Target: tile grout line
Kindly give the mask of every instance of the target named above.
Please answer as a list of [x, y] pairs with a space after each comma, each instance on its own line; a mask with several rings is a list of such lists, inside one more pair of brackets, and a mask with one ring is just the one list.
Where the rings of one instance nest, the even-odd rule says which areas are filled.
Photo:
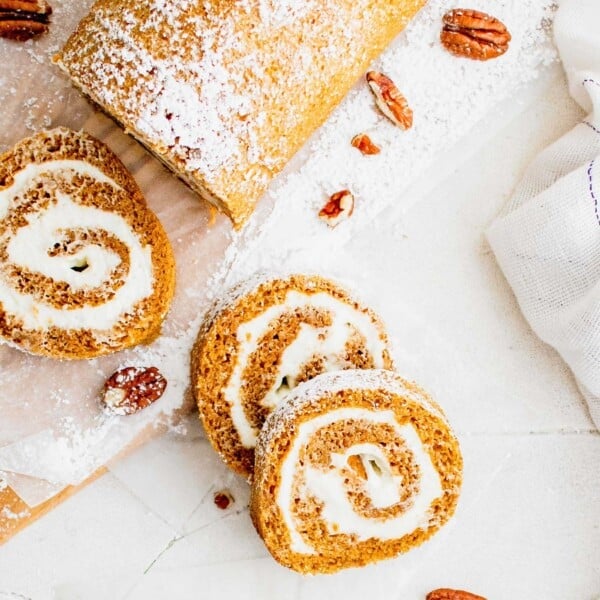
[[182, 535], [181, 539], [188, 537], [197, 533], [205, 529], [210, 526], [225, 520], [231, 517], [239, 515], [248, 510], [248, 506], [244, 506], [237, 510], [224, 515], [205, 524], [197, 528], [187, 532]]
[[183, 526], [190, 521], [204, 503], [214, 489], [215, 487], [214, 483], [209, 486], [209, 487], [205, 493], [201, 498], [199, 502], [187, 516], [184, 521]]
[[[199, 563], [195, 565], [173, 566], [161, 569], [161, 573], [171, 573], [189, 570], [223, 565], [237, 563], [245, 563], [268, 560], [272, 561], [273, 559], [269, 554], [259, 556], [254, 556], [239, 558], [227, 559], [209, 562]], [[127, 600], [125, 598], [121, 600]]]
[[154, 565], [167, 551], [171, 549], [176, 542], [186, 537], [178, 534], [171, 539], [168, 543], [166, 547], [156, 556], [144, 570], [140, 579], [144, 577], [151, 569]]
[[116, 474], [112, 473], [109, 468], [108, 472], [113, 479], [117, 481], [120, 487], [121, 487], [139, 503], [143, 508], [169, 528], [173, 533], [178, 533], [176, 528], [172, 525], [163, 517], [150, 507], [146, 503], [141, 497], [132, 490], [128, 488], [125, 482], [119, 478]]
[[159, 514], [146, 504], [143, 499], [126, 485], [124, 481], [119, 478], [116, 474], [112, 473], [109, 468], [108, 472], [116, 483], [136, 501], [143, 509], [147, 511], [165, 525], [174, 535], [167, 544], [166, 547], [162, 548], [141, 574], [120, 599], [125, 600], [130, 597], [141, 580], [159, 558], [174, 545], [175, 542], [182, 538], [181, 534]]
[[[216, 523], [224, 520], [232, 516], [238, 515], [247, 510], [247, 507], [243, 507], [234, 512], [222, 516], [205, 524], [200, 527], [188, 532], [178, 532], [168, 523], [151, 509], [134, 493], [130, 492], [143, 506], [175, 532], [174, 537], [170, 539], [166, 546], [155, 556], [143, 571], [140, 576], [122, 598], [121, 600], [126, 600], [135, 589], [142, 579], [152, 568], [160, 558], [178, 542]], [[204, 503], [206, 499], [214, 488], [214, 484], [206, 492], [197, 506], [193, 510], [187, 518], [186, 521], [190, 519]], [[123, 486], [125, 485], [119, 481]]]
[[127, 600], [135, 590], [141, 581], [148, 572], [152, 567], [160, 558], [166, 552], [180, 539], [182, 539], [180, 535], [175, 535], [167, 544], [156, 556], [149, 564], [141, 574], [130, 587], [121, 598], [121, 600]]

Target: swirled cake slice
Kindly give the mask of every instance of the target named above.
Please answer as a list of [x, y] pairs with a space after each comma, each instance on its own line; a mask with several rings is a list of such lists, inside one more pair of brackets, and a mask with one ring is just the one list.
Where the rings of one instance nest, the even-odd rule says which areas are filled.
[[117, 157], [102, 143], [85, 133], [58, 128], [23, 140], [8, 152], [0, 156], [0, 338], [31, 353], [58, 358], [91, 358], [150, 341], [158, 335], [174, 292], [174, 258], [168, 238], [156, 215], [149, 209], [135, 181]]
[[203, 425], [212, 444], [231, 468], [247, 477], [251, 476], [254, 463], [254, 446], [265, 419], [296, 385], [321, 373], [346, 369], [366, 368], [392, 368], [387, 336], [383, 324], [374, 312], [361, 304], [339, 285], [321, 276], [295, 275], [250, 283], [239, 288], [208, 316], [199, 334], [192, 357], [192, 381]]
[[378, 370], [350, 370], [323, 374], [297, 387], [267, 419], [258, 439], [250, 505], [252, 519], [267, 548], [279, 563], [302, 573], [328, 573], [393, 557], [422, 543], [444, 525], [454, 512], [458, 500], [462, 479], [462, 458], [458, 443], [441, 409], [418, 387], [405, 381], [393, 372]]

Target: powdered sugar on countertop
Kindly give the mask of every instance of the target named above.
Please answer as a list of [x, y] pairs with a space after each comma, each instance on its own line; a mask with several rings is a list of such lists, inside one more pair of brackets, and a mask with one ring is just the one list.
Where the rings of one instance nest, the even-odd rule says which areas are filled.
[[67, 125], [79, 122], [93, 109], [79, 102], [79, 95], [72, 87], [67, 78], [56, 69], [49, 66], [51, 57], [61, 48], [70, 33], [91, 4], [92, 0], [73, 2], [69, 0], [52, 0], [53, 10], [49, 32], [41, 37], [24, 42], [15, 42], [0, 38], [0, 56], [8, 59], [0, 68], [0, 153], [22, 138], [34, 132], [60, 124]]
[[[457, 58], [444, 50], [439, 41], [441, 16], [456, 4], [450, 0], [433, 0], [423, 9], [373, 67], [389, 75], [407, 99], [414, 112], [414, 126], [404, 132], [380, 115], [365, 81], [361, 81], [331, 117], [273, 184], [249, 225], [231, 244], [216, 285], [235, 282], [258, 270], [283, 264], [296, 269], [326, 268], [339, 262], [344, 246], [356, 231], [368, 227], [374, 217], [390, 204], [400, 204], [407, 209], [413, 200], [402, 195], [411, 182], [428, 171], [435, 173], [437, 157], [448, 151], [496, 106], [512, 95], [520, 87], [536, 78], [545, 68], [558, 60], [551, 38], [551, 21], [556, 5], [550, 0], [479, 0], [476, 8], [494, 15], [505, 23], [512, 35], [509, 51], [500, 58], [483, 62]], [[316, 216], [332, 193], [347, 188], [353, 192], [356, 200], [353, 216], [332, 230]], [[364, 156], [349, 144], [353, 136], [364, 131], [383, 150], [378, 156]]]

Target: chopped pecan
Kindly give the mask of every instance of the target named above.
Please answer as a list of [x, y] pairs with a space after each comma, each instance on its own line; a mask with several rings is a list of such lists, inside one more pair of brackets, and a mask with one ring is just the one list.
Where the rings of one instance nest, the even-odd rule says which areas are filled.
[[230, 492], [225, 490], [215, 493], [214, 498], [214, 503], [218, 508], [222, 510], [226, 510], [234, 501], [234, 499]]
[[354, 207], [354, 195], [348, 190], [343, 190], [333, 194], [329, 199], [326, 205], [319, 211], [319, 217], [327, 223], [331, 227], [335, 227], [342, 221], [346, 219], [352, 215]]
[[369, 71], [366, 76], [367, 81], [375, 97], [377, 105], [381, 112], [396, 125], [405, 130], [411, 128], [413, 121], [413, 112], [408, 105], [407, 101], [390, 78], [382, 73], [375, 71]]
[[145, 408], [160, 398], [166, 389], [167, 381], [156, 367], [143, 368], [139, 367], [127, 367], [116, 372], [105, 382], [103, 391], [102, 402], [107, 412], [118, 415], [129, 415], [137, 412]]
[[431, 592], [426, 596], [426, 600], [487, 600], [483, 597], [463, 590], [457, 590], [444, 588], [440, 588]]
[[19, 41], [24, 41], [48, 31], [49, 18], [52, 12], [51, 6], [44, 0], [0, 0], [0, 37], [3, 37]]
[[372, 141], [368, 135], [363, 133], [364, 134], [359, 134], [354, 137], [351, 142], [351, 145], [356, 148], [364, 155], [375, 155], [380, 153], [381, 149], [375, 144]]
[[458, 56], [479, 60], [486, 60], [498, 57], [507, 51], [511, 36], [504, 24], [496, 18], [485, 13], [469, 9], [454, 9], [447, 12], [443, 18], [443, 28], [440, 36], [441, 42], [448, 51]]

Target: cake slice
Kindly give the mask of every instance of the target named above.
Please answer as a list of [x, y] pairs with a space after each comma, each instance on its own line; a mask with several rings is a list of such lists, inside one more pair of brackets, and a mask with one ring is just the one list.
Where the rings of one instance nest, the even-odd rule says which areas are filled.
[[55, 60], [78, 87], [202, 196], [228, 215], [238, 227], [246, 221], [268, 184], [317, 127], [321, 125], [367, 67], [426, 1], [422, 0], [148, 0], [133, 2], [127, 0], [97, 0]]
[[196, 397], [202, 422], [210, 442], [232, 469], [248, 478], [252, 476], [256, 440], [266, 418], [296, 385], [322, 373], [345, 369], [392, 368], [387, 335], [383, 324], [373, 311], [361, 305], [345, 290], [333, 282], [322, 277], [297, 274], [282, 278], [250, 282], [234, 290], [207, 318], [199, 333], [192, 357], [192, 388]]
[[422, 390], [390, 371], [374, 370], [350, 370], [323, 374], [297, 387], [267, 419], [258, 439], [250, 503], [251, 517], [268, 550], [278, 562], [301, 573], [331, 573], [344, 568], [361, 566], [406, 552], [425, 541], [444, 525], [455, 511], [462, 480], [462, 457], [458, 443], [442, 411]]
[[0, 338], [30, 353], [57, 358], [92, 358], [153, 340], [158, 334], [174, 293], [175, 264], [169, 240], [157, 217], [148, 207], [134, 179], [110, 149], [86, 133], [57, 128], [23, 140], [0, 157]]

